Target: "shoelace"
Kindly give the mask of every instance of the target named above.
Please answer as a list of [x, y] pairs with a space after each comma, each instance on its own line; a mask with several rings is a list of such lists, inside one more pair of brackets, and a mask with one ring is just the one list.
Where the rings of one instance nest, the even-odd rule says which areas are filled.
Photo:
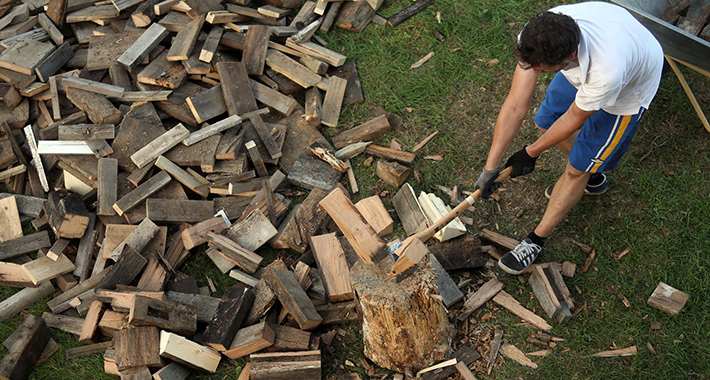
[[529, 265], [528, 261], [532, 261], [531, 257], [537, 252], [539, 252], [541, 248], [539, 245], [523, 240], [512, 252], [513, 256], [520, 262], [525, 266]]

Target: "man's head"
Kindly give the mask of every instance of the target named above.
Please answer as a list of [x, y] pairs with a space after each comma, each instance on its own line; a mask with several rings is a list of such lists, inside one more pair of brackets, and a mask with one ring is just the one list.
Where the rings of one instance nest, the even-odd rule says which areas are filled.
[[566, 15], [550, 12], [544, 12], [531, 19], [524, 27], [520, 34], [518, 43], [515, 50], [520, 66], [525, 69], [532, 68], [541, 71], [557, 71], [563, 68], [572, 60], [576, 58], [576, 53], [580, 40], [580, 31], [574, 19]]

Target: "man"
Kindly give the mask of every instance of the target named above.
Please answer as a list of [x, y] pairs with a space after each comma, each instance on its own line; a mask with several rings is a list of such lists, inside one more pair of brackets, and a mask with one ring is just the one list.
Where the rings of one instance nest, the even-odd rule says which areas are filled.
[[537, 156], [555, 144], [570, 157], [565, 170], [557, 182], [544, 191], [550, 200], [542, 220], [516, 248], [503, 256], [498, 263], [500, 268], [511, 274], [519, 274], [537, 258], [547, 237], [583, 194], [599, 195], [607, 191], [608, 183], [603, 172], [615, 168], [631, 142], [644, 112], [650, 104], [658, 88], [664, 59], [661, 44], [627, 11], [620, 6], [599, 2], [590, 2], [556, 7], [531, 19], [524, 27], [519, 36], [516, 52], [519, 62], [515, 71], [510, 91], [500, 111], [486, 163], [476, 184], [485, 199], [493, 192], [502, 159], [518, 132], [529, 107], [540, 72], [557, 72], [535, 117], [538, 128], [544, 132], [538, 139], [511, 156], [505, 166], [513, 166], [511, 178], [533, 172]]

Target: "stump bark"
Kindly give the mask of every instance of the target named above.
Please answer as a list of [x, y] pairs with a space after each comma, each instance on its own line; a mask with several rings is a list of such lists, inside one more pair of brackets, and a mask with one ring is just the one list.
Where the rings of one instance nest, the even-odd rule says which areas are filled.
[[351, 281], [361, 309], [363, 318], [362, 325], [365, 355], [379, 366], [402, 373], [407, 370], [418, 371], [444, 359], [449, 354], [453, 330], [440, 297], [436, 297], [438, 289], [435, 273], [428, 261], [422, 261], [415, 267], [410, 275], [398, 283], [394, 280], [384, 281], [392, 266], [392, 258], [388, 258], [375, 265], [368, 265], [358, 261], [351, 269]]

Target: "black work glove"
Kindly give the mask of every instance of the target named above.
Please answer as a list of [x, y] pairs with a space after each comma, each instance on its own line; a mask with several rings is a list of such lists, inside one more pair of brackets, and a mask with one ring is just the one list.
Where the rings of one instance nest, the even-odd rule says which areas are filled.
[[532, 157], [527, 153], [526, 149], [527, 145], [525, 147], [511, 156], [506, 162], [505, 167], [513, 166], [513, 170], [510, 177], [513, 178], [531, 173], [534, 169], [537, 157]]
[[499, 174], [500, 169], [488, 170], [484, 168], [475, 184], [475, 188], [481, 188], [481, 198], [488, 199], [492, 193], [493, 193], [501, 186], [501, 182], [495, 182]]

